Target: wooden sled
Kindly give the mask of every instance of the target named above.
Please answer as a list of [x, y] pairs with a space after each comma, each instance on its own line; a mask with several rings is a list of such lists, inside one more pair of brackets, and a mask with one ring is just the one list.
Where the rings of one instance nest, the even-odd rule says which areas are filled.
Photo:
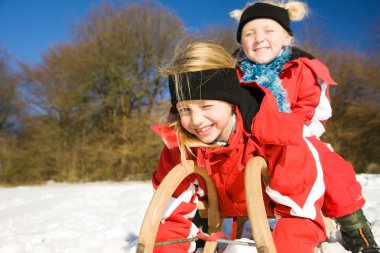
[[[220, 215], [218, 203], [217, 192], [212, 180], [207, 174], [205, 169], [194, 165], [194, 161], [188, 161], [185, 166], [179, 164], [168, 173], [157, 189], [151, 200], [142, 224], [138, 240], [137, 253], [152, 253], [159, 224], [167, 203], [169, 199], [183, 179], [192, 173], [196, 173], [203, 177], [206, 183], [208, 196], [207, 207], [209, 228], [208, 233], [211, 234], [222, 230], [223, 219]], [[267, 165], [265, 161], [262, 157], [254, 157], [248, 161], [245, 172], [245, 192], [247, 204], [247, 211], [253, 237], [258, 253], [276, 253], [276, 250], [269, 226], [263, 200], [261, 183], [262, 177], [266, 178], [267, 172]], [[217, 247], [217, 242], [206, 242], [203, 253], [214, 253]]]

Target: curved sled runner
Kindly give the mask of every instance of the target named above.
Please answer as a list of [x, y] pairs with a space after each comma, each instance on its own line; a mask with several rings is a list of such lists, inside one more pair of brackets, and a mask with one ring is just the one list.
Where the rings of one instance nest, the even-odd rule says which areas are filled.
[[[154, 246], [157, 230], [167, 202], [183, 179], [192, 173], [196, 173], [203, 177], [206, 184], [208, 195], [207, 208], [208, 215], [209, 235], [222, 230], [223, 219], [220, 215], [218, 204], [217, 192], [212, 180], [207, 174], [205, 169], [194, 165], [194, 161], [188, 161], [185, 166], [179, 164], [168, 173], [157, 189], [151, 200], [142, 224], [139, 236], [137, 248], [137, 253], [152, 253]], [[262, 157], [254, 157], [248, 161], [245, 172], [245, 192], [247, 204], [248, 217], [250, 222], [253, 238], [255, 242], [258, 253], [276, 253], [276, 251], [267, 218], [262, 195], [261, 178], [266, 176], [267, 165], [265, 161]], [[206, 242], [203, 253], [212, 253], [216, 250], [217, 242]]]

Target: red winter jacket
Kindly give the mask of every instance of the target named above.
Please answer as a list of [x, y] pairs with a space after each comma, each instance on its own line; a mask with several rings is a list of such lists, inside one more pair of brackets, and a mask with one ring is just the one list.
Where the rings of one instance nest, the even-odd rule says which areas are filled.
[[[274, 211], [278, 217], [300, 217], [309, 219], [316, 223], [317, 231], [311, 231], [312, 236], [319, 235], [315, 242], [324, 239], [323, 222], [320, 216], [321, 198], [324, 192], [324, 188], [320, 166], [307, 147], [308, 143], [302, 138], [303, 115], [279, 112], [274, 96], [266, 88], [254, 87], [264, 91], [265, 95], [261, 103], [260, 108], [253, 121], [251, 130], [252, 134], [245, 130], [239, 110], [236, 110], [237, 118], [234, 132], [230, 138], [227, 147], [195, 148], [194, 152], [197, 158], [188, 155], [188, 159], [196, 160], [197, 165], [206, 169], [213, 180], [218, 192], [220, 210], [223, 215], [230, 216], [247, 216], [244, 191], [244, 169], [248, 159], [255, 155], [262, 155], [268, 161], [268, 170], [271, 180], [266, 189], [267, 193], [277, 204]], [[165, 213], [160, 224], [156, 241], [192, 237], [196, 235], [199, 230], [190, 222], [197, 208], [198, 200], [207, 194], [202, 179], [195, 175], [191, 175], [180, 184], [169, 202]], [[162, 152], [157, 170], [153, 174], [152, 182], [155, 188], [157, 187], [168, 172], [180, 162], [179, 150], [176, 146], [176, 139], [163, 130], [165, 126], [154, 128], [165, 140], [166, 146]], [[190, 252], [194, 251], [195, 244], [189, 243], [155, 247], [155, 252]], [[277, 236], [274, 242], [279, 244], [284, 235]], [[289, 240], [283, 243], [288, 244]]]
[[321, 62], [319, 60], [297, 48], [293, 47], [290, 61], [286, 63], [280, 73], [280, 78], [283, 86], [286, 90], [292, 112], [297, 113], [302, 113], [305, 117], [304, 136], [315, 136], [319, 138], [325, 131], [324, 125], [325, 121], [331, 117], [332, 113], [329, 94], [329, 85], [336, 85], [336, 82], [332, 78], [327, 67]]
[[[309, 141], [310, 151], [317, 152], [316, 159], [320, 161], [322, 166], [326, 188], [323, 212], [326, 216], [335, 218], [345, 216], [350, 214], [361, 208], [364, 204], [365, 200], [362, 195], [361, 186], [356, 180], [354, 168], [338, 154], [333, 151], [330, 146], [322, 142], [319, 138], [325, 131], [324, 123], [332, 116], [332, 109], [330, 104], [329, 91], [329, 85], [337, 85], [330, 75], [328, 68], [321, 62], [309, 54], [296, 48], [292, 48], [292, 54], [289, 62], [285, 64], [279, 75], [283, 87], [286, 89], [291, 111], [295, 113], [300, 113], [304, 115], [304, 124], [303, 135]], [[242, 86], [255, 87], [258, 84], [242, 82]], [[241, 80], [242, 73], [239, 72]]]

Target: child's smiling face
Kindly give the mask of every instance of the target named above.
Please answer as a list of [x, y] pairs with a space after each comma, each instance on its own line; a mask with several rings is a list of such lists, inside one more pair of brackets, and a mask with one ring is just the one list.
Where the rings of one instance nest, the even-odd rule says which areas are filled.
[[177, 107], [180, 117], [181, 124], [185, 130], [194, 135], [201, 141], [204, 143], [210, 144], [217, 140], [227, 142], [233, 129], [232, 122], [232, 105], [226, 102], [217, 100], [185, 100], [177, 103]]
[[241, 43], [241, 47], [248, 59], [256, 63], [263, 64], [267, 64], [274, 60], [278, 55], [283, 47], [289, 45], [291, 41], [291, 37], [288, 33], [280, 24], [273, 20], [264, 18], [258, 18], [260, 19], [255, 19], [245, 24], [242, 30]]

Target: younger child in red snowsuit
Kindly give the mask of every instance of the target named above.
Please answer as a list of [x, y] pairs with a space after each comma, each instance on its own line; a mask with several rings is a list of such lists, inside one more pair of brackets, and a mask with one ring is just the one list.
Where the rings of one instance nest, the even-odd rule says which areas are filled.
[[238, 65], [240, 72], [240, 78], [242, 86], [254, 86], [258, 85], [268, 88], [276, 98], [279, 109], [284, 112], [302, 113], [305, 117], [303, 135], [310, 143], [312, 148], [318, 152], [322, 166], [326, 188], [324, 204], [322, 211], [326, 216], [334, 218], [340, 226], [345, 248], [355, 253], [362, 252], [380, 252], [367, 221], [361, 209], [365, 202], [361, 190], [361, 186], [356, 180], [355, 173], [352, 166], [323, 142], [319, 138], [325, 130], [324, 125], [325, 121], [330, 118], [332, 113], [329, 96], [329, 85], [335, 85], [326, 66], [309, 54], [291, 46], [293, 33], [290, 27], [290, 20], [300, 20], [305, 16], [307, 9], [306, 4], [296, 1], [276, 3], [272, 1], [262, 1], [249, 4], [244, 10], [231, 11], [231, 15], [240, 21], [237, 31], [237, 40], [241, 45], [241, 50], [238, 54]]
[[[248, 90], [240, 86], [234, 60], [222, 47], [210, 43], [194, 43], [177, 50], [171, 65], [163, 72], [168, 75], [172, 106], [169, 123], [154, 128], [164, 138], [166, 145], [162, 152], [157, 170], [153, 174], [153, 183], [156, 188], [170, 170], [186, 159], [194, 160], [198, 166], [205, 168], [215, 184], [218, 193], [220, 213], [228, 217], [248, 216], [244, 192], [244, 169], [249, 158], [260, 155], [266, 159], [270, 181], [266, 188], [266, 193], [275, 203], [274, 213], [278, 220], [273, 232], [274, 241], [278, 253], [312, 253], [317, 245], [325, 239], [325, 231], [321, 213], [324, 194], [323, 174], [317, 152], [311, 147], [311, 143], [302, 136], [303, 115], [279, 112], [275, 99], [270, 91], [260, 86], [252, 87]], [[197, 209], [198, 200], [207, 194], [203, 180], [196, 175], [191, 175], [184, 180], [177, 189], [168, 204], [157, 233], [156, 241], [193, 237], [197, 234], [198, 230], [191, 221]], [[195, 242], [154, 247], [154, 252], [194, 252]], [[169, 132], [178, 137], [174, 139], [166, 137]]]

